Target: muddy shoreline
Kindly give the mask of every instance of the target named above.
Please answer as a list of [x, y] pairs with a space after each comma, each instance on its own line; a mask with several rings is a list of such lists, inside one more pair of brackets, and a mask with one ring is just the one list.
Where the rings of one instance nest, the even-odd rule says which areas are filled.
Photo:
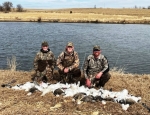
[[103, 24], [150, 24], [150, 20], [136, 20], [138, 21], [130, 20], [131, 21], [125, 20], [115, 20], [113, 21], [109, 20], [111, 21], [107, 21], [95, 20], [96, 21], [92, 20], [93, 21], [89, 20], [68, 20], [54, 19], [44, 20], [38, 21], [37, 19], [33, 19], [31, 20], [0, 20], [0, 22], [39, 22], [40, 24], [40, 22], [55, 23], [88, 23]]

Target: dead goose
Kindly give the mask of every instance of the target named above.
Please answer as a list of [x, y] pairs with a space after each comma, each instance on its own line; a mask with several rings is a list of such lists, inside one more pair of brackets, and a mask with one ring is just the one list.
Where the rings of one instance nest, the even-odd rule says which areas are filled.
[[118, 103], [123, 104], [127, 104], [131, 105], [135, 103], [135, 101], [131, 99], [122, 99], [121, 101], [120, 99]]
[[150, 113], [150, 107], [149, 107], [144, 103], [142, 103], [143, 108], [144, 106]]
[[79, 94], [75, 94], [74, 97], [76, 100], [77, 104], [81, 104], [83, 102], [95, 102], [94, 97], [95, 96], [89, 95], [87, 96], [86, 94], [82, 93], [77, 93]]
[[86, 102], [95, 102], [94, 97], [95, 96], [89, 95], [88, 96], [84, 96], [81, 100], [81, 101]]
[[60, 88], [59, 88], [55, 90], [54, 90], [53, 94], [56, 96], [57, 95], [65, 95], [64, 90]]
[[114, 99], [110, 97], [103, 98], [100, 96], [95, 96], [94, 99], [96, 101], [103, 101], [101, 100], [110, 101], [114, 101]]
[[2, 84], [1, 87], [4, 87], [11, 88], [13, 87], [9, 84]]
[[29, 89], [29, 93], [27, 94], [28, 96], [32, 94], [39, 89], [35, 88], [37, 87], [33, 87]]
[[1, 87], [3, 87], [12, 88], [11, 84], [15, 83], [16, 81], [17, 80], [13, 80], [5, 84], [2, 84]]
[[94, 99], [96, 102], [101, 101], [104, 99], [100, 96], [95, 96]]
[[76, 94], [72, 97], [76, 100], [79, 99], [80, 100], [87, 95], [85, 94], [87, 93], [83, 93], [81, 92]]

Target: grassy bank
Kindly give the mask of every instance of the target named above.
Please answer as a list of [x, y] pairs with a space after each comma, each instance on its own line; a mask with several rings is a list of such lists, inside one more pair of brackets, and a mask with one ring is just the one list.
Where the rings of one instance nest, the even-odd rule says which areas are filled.
[[30, 22], [56, 22], [75, 23], [112, 23], [131, 24], [150, 24], [150, 10], [148, 9], [112, 9], [106, 8], [108, 9], [100, 8], [95, 8], [97, 9], [91, 8], [83, 8], [77, 9], [60, 9], [56, 10], [32, 9], [26, 9], [25, 12], [16, 12], [4, 13], [0, 12], [0, 21], [5, 21]]
[[[80, 105], [78, 105], [74, 102], [72, 102], [72, 98], [67, 97], [67, 98], [60, 97], [56, 97], [51, 93], [46, 94], [44, 97], [41, 97], [41, 92], [36, 92], [30, 96], [27, 96], [27, 92], [23, 91], [17, 91], [10, 89], [4, 88], [0, 88], [0, 114], [4, 115], [21, 114], [25, 115], [29, 114], [34, 115], [41, 115], [45, 114], [48, 115], [52, 114], [71, 115], [99, 115], [103, 114], [104, 115], [135, 115], [139, 114], [140, 115], [147, 115], [149, 114], [147, 109], [142, 106], [141, 103], [136, 103], [130, 106], [127, 111], [122, 110], [120, 104], [112, 102], [107, 102], [104, 106], [101, 102], [89, 103], [85, 102]], [[110, 72], [112, 76], [108, 83], [106, 84], [104, 88], [108, 89], [112, 88], [113, 91], [123, 91], [121, 90], [126, 89], [130, 92], [129, 93], [142, 98], [142, 102], [146, 103], [150, 108], [150, 75], [125, 74], [121, 71], [111, 70], [111, 72]], [[0, 84], [7, 83], [13, 80], [17, 80], [16, 81], [13, 85], [15, 85], [19, 83], [24, 83], [28, 81], [31, 81], [31, 77], [33, 73], [31, 70], [31, 72], [17, 71], [4, 70], [0, 70]]]

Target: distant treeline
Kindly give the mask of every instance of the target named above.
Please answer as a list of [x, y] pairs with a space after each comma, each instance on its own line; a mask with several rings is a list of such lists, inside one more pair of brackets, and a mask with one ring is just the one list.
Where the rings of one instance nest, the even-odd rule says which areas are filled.
[[135, 7], [133, 8], [138, 9], [150, 9], [150, 6], [146, 7], [148, 8], [144, 7], [139, 7], [135, 5]]
[[1, 4], [3, 5], [0, 4], [0, 11], [3, 12], [7, 13], [8, 12], [14, 11], [19, 12], [23, 12], [24, 11], [22, 6], [23, 5], [19, 4], [15, 7], [13, 7], [13, 3], [8, 1], [5, 2]]

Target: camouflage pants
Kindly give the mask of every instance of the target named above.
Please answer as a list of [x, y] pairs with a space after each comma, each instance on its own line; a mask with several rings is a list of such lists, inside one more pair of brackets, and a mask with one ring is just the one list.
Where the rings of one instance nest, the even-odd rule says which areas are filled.
[[36, 81], [43, 81], [43, 80], [47, 82], [47, 81], [51, 81], [53, 78], [53, 69], [51, 68], [46, 68], [44, 71], [40, 72], [41, 71], [36, 71]]
[[90, 75], [91, 85], [95, 87], [104, 87], [104, 86], [109, 79], [110, 79], [111, 75], [108, 73], [106, 73], [102, 75], [100, 79], [96, 79], [95, 76], [97, 74]]
[[68, 73], [64, 73], [63, 71], [59, 70], [59, 74], [61, 78], [61, 82], [66, 83], [77, 83], [79, 80], [81, 76], [81, 72], [79, 68], [75, 69], [74, 69]]

